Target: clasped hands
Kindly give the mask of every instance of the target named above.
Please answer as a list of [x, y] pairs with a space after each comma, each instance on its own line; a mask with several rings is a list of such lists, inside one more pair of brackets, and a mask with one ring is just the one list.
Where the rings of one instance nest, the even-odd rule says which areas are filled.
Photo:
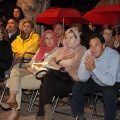
[[92, 55], [88, 55], [88, 53], [85, 57], [85, 59], [84, 63], [87, 71], [94, 70], [95, 68], [95, 63], [94, 56]]

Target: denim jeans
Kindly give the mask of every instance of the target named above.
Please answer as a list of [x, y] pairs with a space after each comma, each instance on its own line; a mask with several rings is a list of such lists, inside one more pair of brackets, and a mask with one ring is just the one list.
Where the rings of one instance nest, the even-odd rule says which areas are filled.
[[103, 98], [105, 106], [105, 113], [104, 113], [105, 115], [104, 120], [115, 120], [116, 116], [116, 91], [112, 88], [115, 86], [100, 86], [92, 80], [92, 79], [91, 77], [88, 81], [84, 82], [78, 82], [74, 84], [73, 89], [73, 93], [72, 108], [72, 113], [76, 116], [84, 114], [84, 106], [85, 98], [85, 94], [96, 93], [101, 93], [103, 94]]

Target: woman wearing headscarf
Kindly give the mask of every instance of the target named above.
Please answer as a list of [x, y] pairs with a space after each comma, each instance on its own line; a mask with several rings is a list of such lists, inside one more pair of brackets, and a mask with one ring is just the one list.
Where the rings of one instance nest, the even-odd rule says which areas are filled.
[[39, 109], [37, 115], [36, 120], [52, 120], [52, 113], [53, 109], [52, 104], [52, 100], [53, 96], [63, 96], [72, 92], [72, 87], [75, 81], [78, 81], [78, 76], [77, 74], [79, 65], [83, 55], [86, 50], [86, 48], [85, 47], [80, 45], [80, 39], [79, 34], [77, 30], [70, 28], [72, 29], [68, 29], [65, 33], [63, 41], [63, 47], [59, 48], [55, 56], [50, 59], [49, 65], [64, 72], [64, 71], [68, 72], [73, 79], [68, 83], [65, 82], [61, 80], [55, 76], [55, 71], [50, 72], [45, 75], [43, 79], [44, 82], [41, 84], [40, 88], [39, 105]]
[[56, 54], [57, 46], [57, 42], [56, 37], [53, 31], [52, 30], [48, 30], [43, 33], [43, 34], [40, 41], [40, 47], [35, 55], [30, 62], [26, 67], [26, 69], [18, 68], [13, 68], [11, 72], [10, 77], [8, 80], [8, 86], [10, 89], [10, 96], [8, 100], [4, 103], [1, 103], [1, 107], [5, 108], [3, 109], [13, 108], [11, 113], [9, 117], [8, 116], [8, 120], [18, 120], [19, 116], [18, 115], [18, 111], [20, 108], [21, 101], [22, 89], [25, 89], [34, 90], [38, 89], [41, 83], [41, 81], [37, 80], [34, 74], [38, 71], [33, 67], [32, 69], [32, 64], [33, 66], [34, 62], [40, 62], [44, 63], [45, 62], [49, 62], [50, 58], [54, 55]]

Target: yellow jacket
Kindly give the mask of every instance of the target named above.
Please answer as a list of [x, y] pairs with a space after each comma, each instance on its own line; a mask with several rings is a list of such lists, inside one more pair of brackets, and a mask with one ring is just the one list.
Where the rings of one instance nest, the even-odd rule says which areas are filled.
[[[31, 52], [35, 53], [37, 50], [39, 46], [39, 42], [40, 38], [39, 35], [32, 32], [31, 31], [29, 38], [28, 38], [25, 40], [21, 39], [20, 35], [18, 35], [16, 39], [12, 42], [11, 47], [12, 47], [12, 51], [15, 53], [18, 53], [21, 58], [22, 56], [25, 52]], [[33, 57], [27, 54], [25, 57], [28, 57], [30, 58]]]

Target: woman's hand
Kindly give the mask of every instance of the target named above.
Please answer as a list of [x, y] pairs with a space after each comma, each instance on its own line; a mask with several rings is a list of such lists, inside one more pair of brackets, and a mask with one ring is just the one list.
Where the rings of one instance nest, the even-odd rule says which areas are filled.
[[13, 64], [14, 65], [21, 62], [21, 58], [20, 58], [18, 53], [16, 53], [14, 57]]

